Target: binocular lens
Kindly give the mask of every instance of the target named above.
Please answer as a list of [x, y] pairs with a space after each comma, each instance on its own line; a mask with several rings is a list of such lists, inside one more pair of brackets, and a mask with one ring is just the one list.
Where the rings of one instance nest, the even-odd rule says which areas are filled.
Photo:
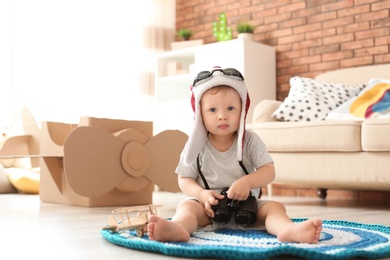
[[229, 209], [225, 208], [221, 208], [216, 211], [215, 210], [215, 214], [214, 218], [218, 223], [222, 224], [226, 224], [230, 221], [231, 215], [231, 211]]
[[251, 214], [249, 212], [245, 211], [238, 211], [235, 216], [235, 222], [239, 225], [243, 226], [247, 226], [247, 225], [251, 224], [252, 218]]

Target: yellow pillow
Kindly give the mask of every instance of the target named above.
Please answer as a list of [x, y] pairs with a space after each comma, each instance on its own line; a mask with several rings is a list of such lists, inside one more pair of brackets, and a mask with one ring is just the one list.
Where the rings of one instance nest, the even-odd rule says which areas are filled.
[[39, 192], [40, 175], [38, 171], [36, 170], [27, 170], [27, 169], [11, 167], [12, 168], [5, 168], [4, 170], [7, 174], [8, 178], [11, 183], [19, 192], [33, 194], [38, 194]]

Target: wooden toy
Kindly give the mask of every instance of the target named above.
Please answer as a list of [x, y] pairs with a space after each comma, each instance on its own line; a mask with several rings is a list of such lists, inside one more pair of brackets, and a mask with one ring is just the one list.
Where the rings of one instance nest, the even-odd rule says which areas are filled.
[[[118, 208], [112, 211], [112, 215], [108, 216], [108, 224], [101, 229], [105, 230], [109, 230], [112, 232], [117, 232], [125, 230], [135, 230], [138, 237], [142, 236], [147, 232], [148, 216], [149, 214], [158, 215], [157, 211], [157, 207], [159, 207], [162, 205], [156, 205], [150, 204], [146, 205], [129, 207]], [[115, 218], [116, 216], [119, 220]]]

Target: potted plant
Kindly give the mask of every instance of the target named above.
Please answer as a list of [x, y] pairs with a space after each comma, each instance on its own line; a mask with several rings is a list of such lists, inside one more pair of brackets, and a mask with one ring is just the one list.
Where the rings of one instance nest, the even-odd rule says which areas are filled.
[[238, 36], [236, 36], [240, 39], [249, 40], [253, 40], [253, 33], [255, 29], [256, 28], [252, 25], [248, 23], [247, 23], [242, 22], [237, 24], [237, 28]]
[[179, 36], [182, 40], [186, 41], [190, 39], [193, 34], [194, 33], [190, 30], [185, 28], [182, 28], [177, 31], [177, 36]]
[[189, 29], [185, 28], [181, 28], [176, 32], [176, 36], [180, 37], [183, 40], [175, 42], [177, 41], [171, 43], [171, 49], [173, 50], [187, 48], [196, 46], [201, 45], [203, 44], [203, 40], [199, 39], [195, 40], [189, 40], [193, 35], [193, 31], [192, 31]]

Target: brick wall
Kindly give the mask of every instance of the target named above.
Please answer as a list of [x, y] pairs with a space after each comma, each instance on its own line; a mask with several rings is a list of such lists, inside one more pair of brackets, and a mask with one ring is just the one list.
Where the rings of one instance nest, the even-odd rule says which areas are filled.
[[193, 39], [203, 39], [205, 43], [217, 42], [212, 33], [212, 22], [218, 20], [219, 12], [225, 12], [228, 20], [228, 25], [234, 30], [234, 39], [237, 35], [236, 28], [237, 23], [241, 21], [250, 23], [256, 26], [255, 33], [255, 41], [274, 46], [277, 52], [277, 100], [284, 100], [289, 90], [289, 79], [295, 75], [312, 77], [325, 71], [342, 68], [376, 64], [390, 63], [390, 0], [298, 0], [244, 0], [240, 1], [226, 0], [176, 0], [176, 28], [190, 28], [194, 33]]

